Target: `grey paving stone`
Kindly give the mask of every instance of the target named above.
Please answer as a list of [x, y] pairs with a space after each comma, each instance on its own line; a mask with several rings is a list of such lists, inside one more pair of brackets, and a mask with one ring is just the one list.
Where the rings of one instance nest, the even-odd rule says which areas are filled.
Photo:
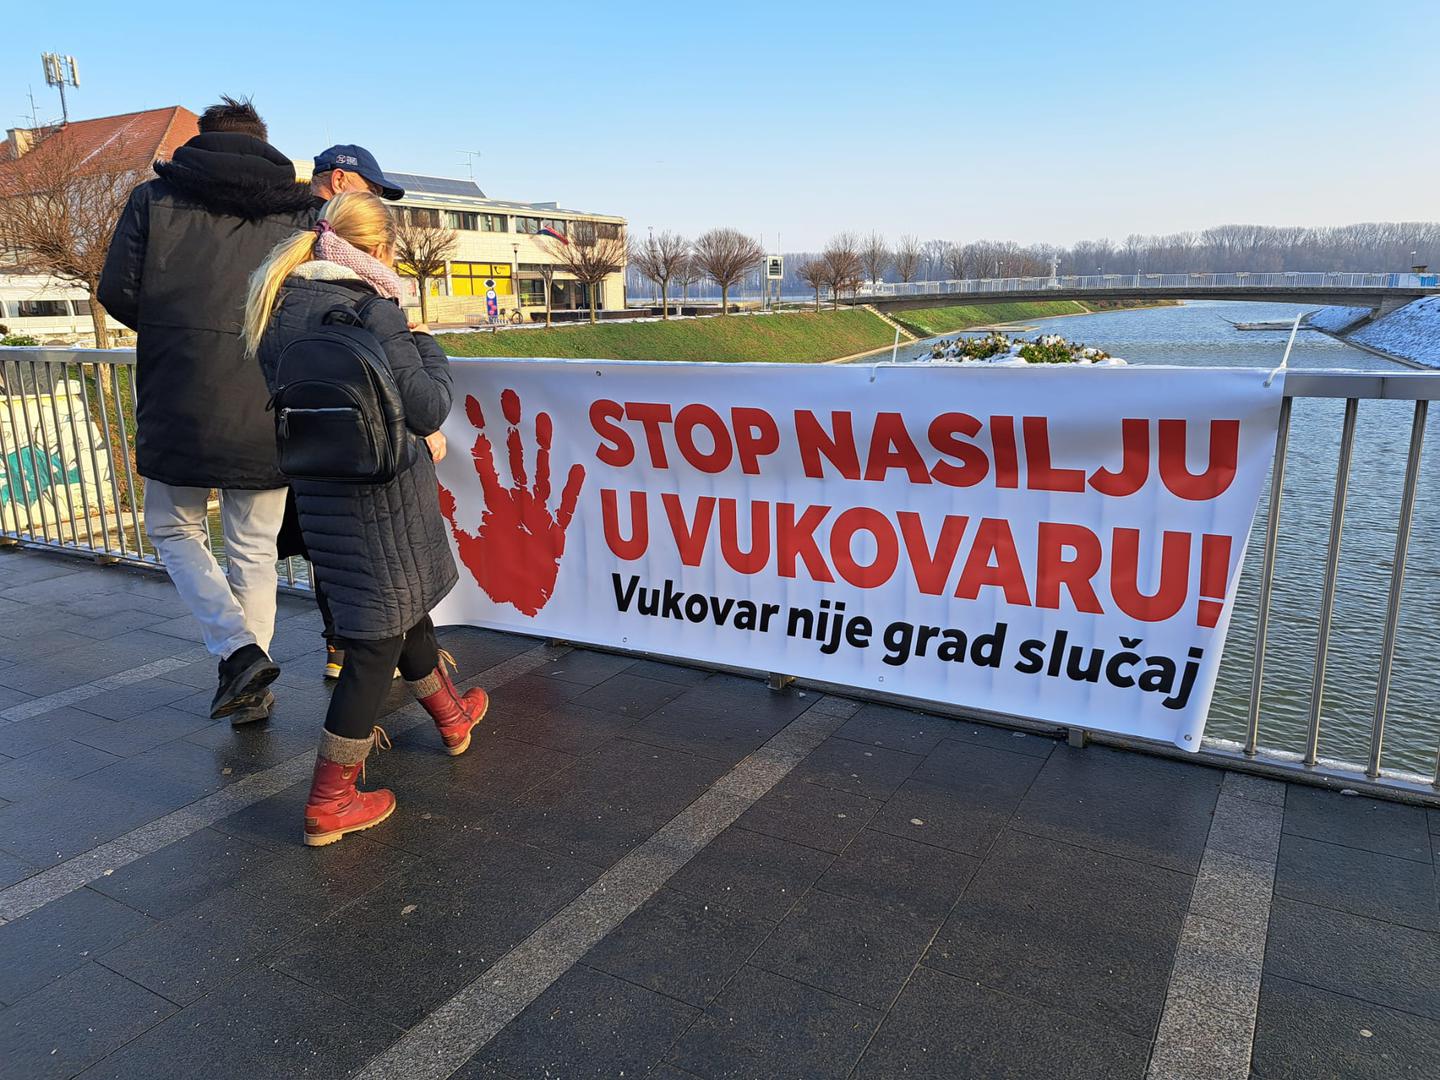
[[161, 677], [150, 679], [98, 695], [77, 704], [76, 708], [113, 720], [123, 720], [152, 711], [193, 693], [193, 689], [184, 684]]
[[643, 719], [685, 692], [685, 688], [670, 682], [645, 678], [626, 671], [615, 675], [596, 685], [587, 687], [575, 699], [577, 703], [593, 709], [636, 719]]
[[1293, 785], [1288, 792], [1283, 829], [1287, 833], [1428, 863], [1432, 862], [1425, 811], [1421, 808], [1358, 796], [1348, 796], [1312, 787]]
[[273, 963], [277, 969], [318, 988], [346, 985], [348, 999], [405, 1027], [413, 1025], [444, 1000], [488, 969], [500, 956], [587, 888], [598, 874], [594, 868], [539, 850], [492, 839], [476, 845], [465, 859], [443, 865], [420, 863], [373, 889], [338, 917], [284, 948]]
[[257, 1077], [305, 1077], [309, 1080], [337, 1080], [357, 1072], [361, 1065], [394, 1041], [401, 1033], [339, 998], [305, 986], [263, 967], [246, 972], [213, 993], [193, 1003], [94, 1066], [85, 1080], [128, 1080], [141, 1076], [155, 1080], [191, 1080], [199, 1075], [218, 1080], [253, 1080]]
[[980, 859], [866, 829], [858, 835], [816, 884], [818, 888], [884, 909], [907, 912], [937, 924], [946, 916], [980, 864]]
[[901, 1076], [918, 1080], [1035, 1080], [1137, 1080], [1144, 1076], [1149, 1042], [1038, 1004], [1008, 996], [922, 966], [910, 980], [853, 1074], [856, 1080], [891, 1080]]
[[1153, 1080], [1233, 1080], [1248, 1074], [1254, 1031], [1254, 1012], [1231, 1013], [1204, 1003], [1186, 1000], [1172, 993], [1169, 997], [1147, 1074]]
[[790, 687], [782, 691], [772, 691], [761, 677], [715, 674], [680, 695], [653, 714], [656, 718], [691, 715], [726, 720], [741, 717], [760, 722], [786, 724], [808, 710], [823, 697], [819, 694]]
[[0, 1003], [10, 1005], [57, 978], [86, 963], [88, 959], [139, 934], [154, 925], [154, 919], [83, 887], [55, 900], [40, 909], [0, 927], [0, 955], [6, 959], [0, 966]]
[[666, 1061], [704, 1080], [828, 1080], [847, 1076], [882, 1018], [880, 1013], [761, 969], [747, 967], [678, 1041]]
[[1284, 782], [1238, 772], [1226, 771], [1222, 785], [1222, 793], [1228, 796], [1236, 797], [1283, 807], [1285, 803], [1287, 786]]
[[[535, 669], [534, 674], [541, 677], [556, 679], [589, 687], [601, 683], [615, 675], [632, 668], [636, 661], [631, 657], [578, 648], [570, 650], [560, 657]], [[642, 671], [634, 673], [646, 677]]]
[[187, 1005], [251, 969], [256, 963], [314, 927], [323, 913], [318, 905], [306, 911], [302, 904], [280, 908], [261, 901], [251, 894], [231, 887], [160, 923], [144, 933], [101, 955], [96, 962], [178, 1005]]
[[495, 735], [514, 741], [535, 744], [574, 756], [588, 754], [610, 742], [636, 725], [640, 718], [593, 709], [573, 703], [546, 712], [518, 713], [506, 714], [503, 709], [496, 711], [488, 726]]
[[23, 860], [0, 850], [0, 890], [29, 877], [38, 872], [38, 868]]
[[923, 755], [934, 749], [957, 725], [955, 721], [899, 707], [872, 703], [862, 706], [848, 722], [836, 733], [837, 737], [864, 743], [868, 745]]
[[1286, 898], [1425, 930], [1440, 930], [1440, 905], [1437, 900], [1433, 868], [1417, 861], [1287, 834], [1282, 839], [1276, 878], [1276, 892]]
[[584, 956], [585, 964], [683, 1002], [704, 1008], [772, 930], [774, 924], [664, 887]]
[[209, 829], [202, 829], [91, 883], [92, 889], [157, 919], [163, 919], [176, 914], [222, 891], [276, 857], [274, 852], [254, 845], [245, 840]]
[[882, 804], [852, 793], [823, 787], [787, 777], [741, 816], [737, 824], [745, 828], [833, 853], [841, 852], [857, 832], [870, 822]]
[[702, 668], [656, 660], [643, 659], [636, 661], [627, 669], [630, 673], [647, 678], [670, 682], [687, 687], [698, 685], [711, 677], [712, 672]]
[[601, 972], [578, 966], [562, 976], [476, 1056], [476, 1061], [495, 1066], [519, 1077], [616, 1077], [641, 1075], [658, 1060], [698, 1013], [695, 1009]]
[[670, 879], [668, 887], [771, 921], [778, 921], [825, 871], [835, 857], [828, 853], [740, 827], [731, 827], [718, 836]]
[[372, 842], [359, 835], [347, 836], [342, 842], [319, 849], [303, 847], [297, 834], [288, 847], [274, 849], [282, 856], [237, 881], [237, 888], [273, 906], [316, 917], [331, 914], [362, 897], [379, 885], [419, 863], [416, 857], [400, 849]]
[[888, 1008], [924, 952], [938, 925], [939, 918], [923, 918], [905, 911], [880, 907], [861, 901], [822, 892], [817, 887], [803, 897], [751, 960], [752, 964], [883, 1012]]
[[73, 706], [66, 706], [21, 720], [8, 723], [0, 722], [0, 752], [11, 758], [20, 758], [105, 725], [108, 721]]
[[911, 775], [924, 759], [915, 754], [873, 746], [840, 738], [829, 738], [815, 748], [790, 774], [793, 778], [883, 801]]
[[1429, 830], [1432, 835], [1440, 835], [1440, 809], [1431, 809], [1427, 811], [1427, 817]]
[[122, 720], [114, 720], [102, 727], [98, 726], [85, 733], [75, 736], [76, 741], [121, 757], [131, 757], [212, 726], [212, 722], [208, 717], [199, 717], [158, 705], [141, 714]]
[[1440, 1020], [1440, 984], [1432, 976], [1440, 967], [1440, 935], [1277, 897], [1274, 903], [1265, 960], [1265, 974], [1293, 980]]
[[177, 1006], [108, 970], [88, 963], [0, 1013], [0, 1061], [4, 1061], [6, 1076], [31, 1080], [66, 1080], [174, 1013]]
[[540, 715], [555, 711], [572, 702], [586, 689], [585, 685], [545, 678], [532, 673], [523, 675], [489, 689], [492, 709], [497, 722], [507, 721], [515, 717]]
[[137, 793], [109, 791], [95, 788], [86, 778], [62, 783], [23, 803], [15, 803], [0, 809], [0, 832], [5, 850], [37, 866], [48, 867], [97, 847], [157, 817], [160, 812], [152, 799]]
[[1262, 986], [1252, 1064], [1256, 1075], [1269, 1080], [1308, 1080], [1320, 1076], [1342, 1080], [1414, 1080], [1433, 1075], [1440, 1053], [1440, 1022], [1267, 974]]
[[737, 762], [763, 745], [784, 728], [789, 721], [782, 716], [759, 717], [742, 713], [721, 717], [709, 712], [681, 713], [666, 707], [626, 730], [626, 738], [712, 758], [728, 763]]
[[1259, 990], [1265, 944], [1264, 932], [1191, 914], [1186, 917], [1171, 977], [1170, 994], [1233, 1015], [1251, 1015]]
[[1078, 748], [1060, 747], [1054, 751], [1015, 814], [1014, 826], [1024, 831], [1193, 874], [1197, 871], [1223, 774], [1218, 771], [1101, 747]]
[[[546, 747], [507, 738], [483, 726], [475, 731], [470, 751], [456, 758], [442, 753], [433, 726], [427, 720], [396, 739], [396, 746], [422, 751], [406, 779], [418, 786], [432, 786], [442, 790], [462, 788], [484, 793], [502, 802], [512, 802], [574, 765], [576, 756]], [[376, 778], [389, 784], [391, 756], [387, 755], [376, 761]]]
[[116, 756], [72, 740], [65, 740], [0, 766], [0, 796], [11, 802], [25, 801], [65, 781], [91, 773], [117, 760]]
[[1208, 848], [1272, 864], [1277, 858], [1282, 831], [1283, 809], [1277, 806], [1221, 793], [1216, 802], [1206, 843]]
[[1042, 838], [1008, 831], [973, 879], [925, 957], [926, 964], [989, 987], [1058, 1008], [1110, 1028], [1149, 1039], [1158, 1023], [1192, 885], [1190, 877], [1162, 868]]
[[1227, 853], [1216, 849], [1208, 849], [1203, 858], [1190, 906], [1190, 913], [1224, 922], [1233, 923], [1263, 931], [1268, 924], [1275, 872], [1273, 864]]
[[536, 644], [532, 639], [473, 627], [444, 627], [439, 629], [438, 636], [441, 646], [456, 659], [456, 679], [462, 682], [534, 648]]

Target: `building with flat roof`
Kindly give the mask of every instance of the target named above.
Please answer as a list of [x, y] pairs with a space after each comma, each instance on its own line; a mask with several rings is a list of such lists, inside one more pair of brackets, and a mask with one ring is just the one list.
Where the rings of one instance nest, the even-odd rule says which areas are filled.
[[[626, 220], [620, 216], [563, 208], [552, 202], [532, 203], [492, 199], [472, 180], [393, 172], [386, 177], [407, 194], [393, 207], [403, 220], [419, 225], [452, 230], [457, 238], [456, 250], [443, 276], [428, 282], [428, 316], [433, 323], [486, 322], [486, 294], [493, 287], [502, 319], [543, 317], [545, 306], [545, 270], [551, 267], [551, 307], [554, 312], [589, 310], [589, 288], [564, 270], [539, 236], [546, 227], [566, 237], [582, 222], [594, 228], [600, 236], [625, 237]], [[627, 305], [624, 266], [597, 286], [596, 310], [621, 310]], [[297, 173], [308, 180], [314, 164], [297, 162]]]

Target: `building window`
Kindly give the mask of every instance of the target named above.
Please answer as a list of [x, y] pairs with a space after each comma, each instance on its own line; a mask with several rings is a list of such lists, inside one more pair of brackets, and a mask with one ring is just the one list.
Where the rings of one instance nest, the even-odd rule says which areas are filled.
[[543, 280], [523, 279], [520, 283], [520, 296], [521, 302], [524, 306], [541, 307], [545, 306], [545, 284]]
[[44, 317], [49, 318], [70, 316], [71, 312], [69, 302], [64, 300], [19, 300], [14, 303], [17, 317]]
[[497, 214], [480, 214], [481, 230], [487, 232], [508, 232], [506, 216]]
[[509, 296], [513, 294], [512, 277], [512, 268], [510, 264], [477, 263], [469, 262], [452, 262], [450, 271], [452, 296], [484, 296], [491, 282], [498, 296]]
[[439, 209], [415, 207], [394, 207], [397, 224], [408, 224], [420, 227], [431, 228], [441, 228], [441, 215]]
[[556, 219], [516, 216], [516, 232], [532, 235], [538, 234], [542, 228], [549, 228], [563, 236], [567, 234], [568, 221], [561, 219]]
[[453, 230], [479, 231], [479, 214], [474, 212], [452, 211], [445, 211], [446, 225]]

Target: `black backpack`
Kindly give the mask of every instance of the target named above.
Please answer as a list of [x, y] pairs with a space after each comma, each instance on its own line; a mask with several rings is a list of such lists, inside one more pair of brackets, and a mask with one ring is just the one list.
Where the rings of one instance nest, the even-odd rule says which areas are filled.
[[319, 327], [288, 343], [278, 357], [271, 406], [275, 411], [279, 471], [291, 479], [361, 484], [383, 484], [394, 478], [408, 462], [411, 439], [406, 427], [402, 398], [377, 337], [363, 326], [364, 309], [383, 298], [371, 297], [355, 308], [338, 306], [325, 314]]

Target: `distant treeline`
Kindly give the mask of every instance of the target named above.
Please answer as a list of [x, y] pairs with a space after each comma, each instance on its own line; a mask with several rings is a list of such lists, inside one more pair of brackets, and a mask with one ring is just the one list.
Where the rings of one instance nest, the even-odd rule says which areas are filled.
[[[888, 245], [890, 255], [882, 276], [888, 282], [1048, 275], [1055, 262], [1061, 275], [1208, 272], [1354, 271], [1359, 272], [1404, 271], [1417, 264], [1440, 267], [1440, 222], [1380, 222], [1316, 228], [1251, 225], [1223, 225], [1200, 231], [1158, 235], [1133, 234], [1118, 243], [1107, 239], [1081, 241], [1070, 247], [981, 240], [967, 243], [905, 236]], [[783, 291], [788, 295], [810, 293], [810, 287], [798, 277], [795, 270], [820, 252], [787, 252]], [[649, 284], [634, 274], [629, 287], [633, 297], [643, 296]], [[741, 285], [744, 293], [759, 293], [758, 273]], [[709, 296], [708, 283], [698, 281], [690, 290], [690, 296]]]

